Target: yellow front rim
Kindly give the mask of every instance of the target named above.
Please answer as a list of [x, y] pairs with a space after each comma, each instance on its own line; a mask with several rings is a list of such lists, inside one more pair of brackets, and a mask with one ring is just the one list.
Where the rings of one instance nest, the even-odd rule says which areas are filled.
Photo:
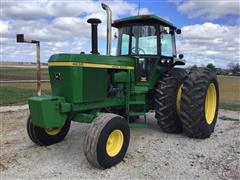
[[60, 132], [62, 128], [47, 128], [45, 129], [44, 129], [47, 134], [52, 136], [56, 135]]
[[176, 105], [177, 114], [181, 113], [180, 112], [180, 103], [182, 92], [182, 88], [183, 84], [182, 83], [179, 87], [177, 92]]
[[212, 83], [211, 83], [208, 88], [205, 100], [205, 116], [207, 124], [211, 124], [213, 121], [215, 116], [216, 110], [217, 101], [216, 90], [215, 85]]
[[124, 138], [122, 131], [117, 129], [118, 130], [114, 130], [109, 136], [107, 140], [106, 147], [106, 151], [109, 156], [112, 157], [116, 156], [120, 151], [122, 149]]

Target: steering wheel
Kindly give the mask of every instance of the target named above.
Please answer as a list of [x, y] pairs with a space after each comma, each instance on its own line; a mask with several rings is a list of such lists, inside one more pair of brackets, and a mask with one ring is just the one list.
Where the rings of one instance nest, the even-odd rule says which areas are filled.
[[131, 52], [132, 54], [136, 54], [136, 53], [132, 51], [135, 49], [137, 49], [138, 55], [140, 50], [141, 51], [143, 52], [144, 55], [145, 53], [145, 51], [141, 48], [137, 47], [139, 48], [133, 47], [131, 48]]

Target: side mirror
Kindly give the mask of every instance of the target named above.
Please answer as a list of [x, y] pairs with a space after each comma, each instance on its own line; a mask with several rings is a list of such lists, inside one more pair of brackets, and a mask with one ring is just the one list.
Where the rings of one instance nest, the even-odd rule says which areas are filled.
[[184, 55], [183, 54], [179, 54], [178, 58], [179, 56], [179, 59], [183, 59], [184, 57]]
[[19, 43], [24, 42], [24, 34], [17, 34], [16, 37], [16, 42]]
[[181, 34], [181, 29], [176, 29], [176, 34]]

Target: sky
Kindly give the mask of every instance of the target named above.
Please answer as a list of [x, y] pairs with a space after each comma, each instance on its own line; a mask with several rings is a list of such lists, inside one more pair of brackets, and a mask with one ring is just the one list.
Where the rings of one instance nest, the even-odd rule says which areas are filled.
[[[186, 61], [186, 66], [190, 66], [194, 64], [201, 66], [211, 63], [218, 67], [225, 68], [230, 63], [240, 63], [240, 0], [139, 0], [123, 0], [104, 0], [100, 1], [92, 0], [26, 0], [1, 0], [0, 12], [1, 16], [0, 25], [1, 61], [35, 62], [36, 58], [36, 49], [34, 44], [16, 44], [16, 34], [25, 34], [26, 39], [40, 40], [41, 44], [41, 61], [46, 63], [52, 54], [61, 53], [79, 53], [83, 51], [88, 54], [91, 50], [91, 31], [87, 19], [94, 17], [103, 20], [99, 27], [99, 52], [104, 55], [106, 51], [106, 13], [101, 7], [101, 3], [103, 2], [109, 5], [113, 13], [113, 20], [130, 16], [137, 15], [140, 3], [140, 14], [154, 14], [163, 18], [169, 21], [182, 30], [182, 34], [177, 36], [177, 50], [178, 54], [183, 54]], [[112, 43], [112, 55], [115, 55], [117, 40], [113, 38]], [[113, 34], [117, 32], [117, 29], [113, 29]]]

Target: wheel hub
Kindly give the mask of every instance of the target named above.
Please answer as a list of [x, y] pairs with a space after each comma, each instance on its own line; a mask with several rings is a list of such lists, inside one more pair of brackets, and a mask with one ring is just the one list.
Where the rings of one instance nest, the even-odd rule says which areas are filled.
[[182, 83], [179, 87], [177, 92], [176, 105], [177, 114], [179, 115], [180, 111], [180, 102], [182, 93], [182, 89], [183, 85]]
[[217, 102], [215, 101], [217, 101], [216, 90], [215, 85], [212, 83], [211, 83], [208, 88], [206, 95], [205, 102], [205, 116], [207, 124], [211, 124], [213, 122], [215, 115]]
[[44, 129], [45, 131], [48, 135], [52, 135], [52, 136], [56, 135], [60, 132], [62, 128], [46, 128]]
[[116, 156], [120, 151], [122, 149], [123, 143], [124, 140], [122, 131], [117, 129], [112, 132], [111, 133], [108, 138], [107, 140], [106, 147], [106, 151], [109, 156], [112, 157]]

